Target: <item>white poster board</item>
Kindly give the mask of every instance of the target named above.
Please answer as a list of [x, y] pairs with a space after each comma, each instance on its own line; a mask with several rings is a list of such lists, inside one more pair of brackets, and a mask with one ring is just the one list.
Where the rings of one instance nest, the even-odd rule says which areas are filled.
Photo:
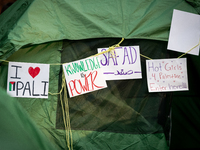
[[49, 64], [28, 63], [14, 62], [9, 62], [8, 71], [7, 89], [7, 93], [13, 97], [17, 97], [36, 98], [48, 98], [49, 77]]
[[[100, 63], [103, 69], [103, 72], [106, 80], [115, 80], [134, 79], [138, 79], [142, 78], [141, 66], [140, 59], [140, 55], [139, 46], [124, 46], [126, 47], [121, 47], [115, 48], [115, 52], [114, 50], [115, 55], [113, 56], [111, 52], [109, 52], [99, 55]], [[107, 50], [109, 48], [98, 48], [98, 53], [102, 52]]]
[[184, 91], [188, 90], [188, 84], [187, 71], [187, 67], [186, 58], [182, 58], [178, 59], [162, 59], [150, 60], [146, 60], [146, 64], [147, 78], [148, 88], [149, 92], [159, 92], [178, 91]]
[[65, 76], [67, 84], [68, 90], [70, 97], [78, 96], [79, 95], [94, 91], [102, 89], [107, 87], [106, 81], [105, 81], [101, 67], [99, 63], [98, 57], [90, 57], [85, 59], [63, 64], [63, 69]]
[[[173, 13], [173, 15], [171, 25], [167, 49], [170, 50], [171, 50], [184, 53], [188, 51], [198, 44], [200, 39], [200, 16], [196, 14], [186, 12], [178, 10], [174, 10]], [[190, 51], [188, 54], [199, 55], [199, 46], [197, 46], [197, 47]]]

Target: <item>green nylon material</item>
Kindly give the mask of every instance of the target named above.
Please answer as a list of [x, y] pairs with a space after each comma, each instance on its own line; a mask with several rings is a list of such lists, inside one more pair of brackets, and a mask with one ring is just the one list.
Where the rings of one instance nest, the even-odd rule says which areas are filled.
[[[161, 101], [167, 101], [167, 93], [149, 93], [146, 84], [146, 71], [145, 64], [146, 59], [141, 57], [142, 79], [132, 80], [107, 81], [107, 88], [81, 95], [75, 97], [69, 98], [70, 117], [71, 123], [71, 128], [75, 130], [93, 130], [107, 132], [128, 133], [137, 134], [158, 133], [163, 132], [162, 127], [158, 123], [158, 114]], [[69, 62], [86, 58], [97, 53], [97, 48], [104, 48], [115, 43], [121, 39], [108, 39], [100, 38], [98, 39], [77, 40], [75, 41], [67, 40], [63, 41], [63, 49], [61, 57], [62, 63]], [[126, 39], [120, 46], [127, 46], [140, 45], [140, 52], [143, 54], [153, 58], [167, 57], [166, 42], [161, 41], [147, 40], [136, 40]], [[57, 116], [58, 118], [57, 127], [62, 129], [64, 128], [63, 124], [62, 115], [58, 112]], [[113, 63], [112, 59], [108, 59], [111, 64]], [[57, 110], [61, 112], [61, 105]], [[128, 60], [126, 60], [124, 64], [128, 64]]]
[[26, 112], [19, 104], [15, 99], [8, 96], [5, 91], [1, 88], [0, 89], [0, 121], [1, 119], [0, 128], [0, 141], [1, 149], [4, 150], [20, 150], [24, 149], [29, 150], [54, 150], [55, 148], [50, 142], [47, 137], [45, 137], [43, 133], [39, 130], [35, 123], [30, 119], [30, 115], [29, 117]]
[[[61, 39], [68, 39], [72, 40], [108, 37], [125, 37], [127, 39], [152, 39], [156, 40], [167, 41], [168, 37], [173, 9], [177, 9], [193, 13], [197, 13], [199, 1], [187, 0], [189, 3], [183, 0], [139, 0], [125, 1], [116, 0], [104, 1], [90, 0], [86, 1], [76, 0], [71, 1], [65, 0], [18, 0], [0, 16], [0, 58], [20, 62], [45, 63], [60, 63], [61, 57], [60, 51], [62, 46]], [[165, 138], [163, 133], [149, 134], [128, 134], [108, 132], [87, 131], [79, 130], [72, 130], [73, 136], [74, 148], [79, 149], [135, 149], [142, 150], [146, 148], [162, 150], [168, 149]], [[66, 149], [65, 132], [56, 128], [56, 114], [58, 97], [49, 95], [49, 99], [38, 99], [16, 98], [26, 110], [30, 116], [48, 138], [56, 147], [57, 150]], [[49, 92], [58, 93], [58, 87], [60, 68], [59, 66], [51, 66], [50, 71], [50, 83]], [[197, 82], [191, 75], [196, 75], [196, 71], [189, 74], [190, 78], [189, 83], [190, 85], [192, 97], [190, 97], [186, 100], [198, 99], [198, 86], [195, 86]], [[0, 67], [0, 86], [6, 89], [7, 69], [7, 63], [2, 63]], [[182, 135], [177, 136], [180, 143], [174, 141], [176, 147], [181, 147], [176, 143], [181, 144], [184, 138], [183, 125], [173, 127], [172, 133], [176, 135], [175, 131], [179, 128]], [[198, 68], [199, 60], [191, 55], [191, 62], [196, 65], [191, 65], [191, 72], [193, 67]], [[184, 107], [180, 109], [178, 103], [174, 103], [176, 107], [171, 107], [178, 112], [184, 111]], [[182, 96], [186, 96], [179, 92], [175, 94], [175, 100], [180, 100]], [[178, 116], [174, 115], [175, 119], [180, 117], [180, 122], [187, 119], [180, 115]], [[189, 135], [190, 125], [187, 124], [187, 129]], [[193, 108], [198, 109], [192, 104]], [[14, 136], [21, 137], [19, 134]], [[187, 107], [187, 101], [184, 106]], [[30, 134], [34, 136], [35, 132]], [[187, 147], [190, 147], [189, 142]], [[5, 97], [6, 100], [10, 98]], [[193, 4], [193, 7], [189, 4]]]
[[[60, 137], [64, 136], [64, 131], [62, 131], [62, 135], [60, 135], [60, 132], [55, 130], [56, 111], [57, 105], [57, 100], [58, 96], [51, 96], [49, 93], [48, 99], [38, 99], [30, 98], [32, 99], [24, 98], [16, 98], [16, 99], [24, 108], [27, 111], [29, 115], [53, 144], [57, 146], [56, 150], [57, 149], [59, 149], [60, 143], [61, 142], [65, 143], [65, 139]], [[51, 42], [49, 43], [41, 44], [27, 47], [21, 49], [8, 58], [9, 61], [23, 62], [42, 63], [49, 63], [47, 64], [56, 63], [60, 63], [60, 54], [59, 50], [61, 50], [62, 44], [62, 42]], [[56, 93], [58, 92], [58, 77], [60, 70], [60, 66], [55, 65], [51, 65], [50, 68], [49, 88], [49, 92]], [[1, 83], [0, 81], [1, 86], [5, 88], [6, 90], [6, 84], [8, 65], [7, 63], [3, 63], [1, 66], [0, 79]]]
[[[142, 134], [133, 134], [123, 133], [109, 132], [87, 131], [91, 129], [87, 129], [81, 130], [72, 130], [73, 139], [73, 143], [74, 149], [103, 149], [107, 150], [112, 149], [135, 149], [146, 148], [167, 150], [168, 148], [164, 133], [153, 133], [159, 130], [150, 130], [151, 134], [141, 131]], [[17, 98], [17, 101], [23, 106], [30, 116], [48, 138], [53, 145], [55, 145], [57, 150], [67, 149], [65, 138], [65, 130], [56, 128], [57, 110], [58, 96], [53, 96], [49, 94], [49, 99], [39, 99]], [[61, 59], [61, 55], [60, 51], [62, 47], [62, 42], [51, 42], [48, 43], [25, 47], [14, 53], [8, 60], [11, 61], [23, 62], [42, 63], [59, 63]], [[61, 66], [57, 66], [51, 65], [50, 70], [50, 76], [49, 91], [53, 93], [57, 93], [59, 88], [58, 87], [59, 74], [61, 70]], [[1, 84], [5, 89], [6, 85], [7, 67], [7, 63], [3, 63], [1, 67], [1, 72], [0, 81]], [[113, 102], [113, 106], [120, 104], [120, 100], [114, 98], [109, 101]], [[65, 62], [70, 61], [71, 57], [63, 54], [66, 58]], [[123, 109], [130, 107], [125, 103], [123, 103]], [[142, 102], [141, 107], [145, 109], [146, 104]], [[131, 126], [126, 126], [127, 133], [130, 130]], [[154, 124], [154, 120], [151, 125], [153, 127], [160, 127]], [[76, 45], [81, 47], [83, 45], [78, 42]], [[75, 56], [76, 57], [82, 54], [76, 53]], [[151, 53], [153, 55], [154, 52], [150, 51], [147, 54]], [[145, 115], [141, 109], [139, 112]], [[145, 45], [149, 45], [148, 41]], [[92, 52], [96, 51], [93, 48]], [[73, 48], [72, 44], [70, 48]], [[155, 105], [159, 105], [156, 102]], [[101, 112], [99, 109], [99, 114]], [[154, 116], [156, 117], [156, 112]], [[148, 116], [148, 112], [146, 115]]]
[[55, 41], [64, 39], [68, 39], [72, 40], [93, 38], [114, 37], [123, 37], [127, 39], [136, 38], [162, 40], [167, 41], [170, 27], [173, 9], [177, 9], [193, 13], [197, 13], [193, 7], [183, 0], [148, 0], [131, 0], [133, 1], [125, 0], [124, 1], [118, 0], [102, 0], [104, 1], [92, 0], [85, 1], [79, 0], [70, 1], [66, 0], [27, 0], [25, 1], [19, 1], [15, 3], [0, 16], [0, 58], [6, 59], [14, 52], [23, 46], [29, 44], [38, 44], [51, 41]]
[[103, 150], [101, 149], [108, 150], [135, 150], [133, 149], [140, 150], [147, 150], [145, 149], [154, 150], [168, 150], [168, 147], [165, 141], [165, 139], [164, 134], [160, 133], [154, 134], [123, 134], [119, 133], [103, 132], [91, 131], [87, 131], [75, 130], [77, 131], [73, 131], [74, 147], [75, 150], [83, 149], [84, 150]]

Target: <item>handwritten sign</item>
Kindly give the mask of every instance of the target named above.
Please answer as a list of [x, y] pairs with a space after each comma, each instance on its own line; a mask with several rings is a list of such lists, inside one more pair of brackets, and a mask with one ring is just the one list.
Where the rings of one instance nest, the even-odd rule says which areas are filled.
[[[170, 31], [167, 49], [184, 53], [192, 49], [188, 54], [199, 55], [199, 45], [196, 47], [195, 46], [199, 43], [200, 35], [200, 27], [199, 29], [200, 23], [200, 16], [196, 14], [186, 12], [178, 10], [174, 10], [173, 13]], [[191, 48], [195, 47], [194, 49]]]
[[147, 60], [146, 62], [146, 66], [147, 76], [148, 86], [149, 92], [158, 92], [177, 91], [184, 91], [188, 90], [187, 68], [186, 65], [186, 58], [182, 58], [178, 59], [165, 59], [151, 60]]
[[27, 63], [13, 62], [9, 62], [8, 74], [7, 87], [7, 93], [14, 97], [41, 98], [48, 98], [49, 77], [49, 64], [45, 64]]
[[[110, 52], [105, 53], [99, 56], [101, 67], [102, 65], [104, 75], [106, 80], [113, 80], [132, 79], [137, 79], [142, 78], [141, 72], [140, 55], [139, 46], [128, 46], [124, 47], [119, 47], [115, 49], [114, 55]], [[102, 52], [107, 50], [109, 48], [98, 48], [98, 53]]]
[[89, 58], [80, 60], [69, 63], [63, 64], [63, 68], [66, 80], [69, 93], [70, 97], [72, 97], [90, 92], [104, 88], [108, 87], [104, 78], [103, 73], [100, 66], [99, 62], [98, 57], [91, 57]]

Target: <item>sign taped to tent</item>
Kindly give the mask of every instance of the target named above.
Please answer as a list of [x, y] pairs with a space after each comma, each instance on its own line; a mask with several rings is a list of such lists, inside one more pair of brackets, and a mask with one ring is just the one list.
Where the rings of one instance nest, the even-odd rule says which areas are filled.
[[187, 68], [186, 62], [186, 58], [181, 58], [179, 59], [164, 59], [150, 60], [146, 60], [146, 68], [147, 74], [148, 88], [149, 92], [158, 92], [177, 91], [184, 91], [188, 90]]
[[[102, 65], [104, 75], [106, 80], [115, 80], [134, 79], [138, 79], [142, 78], [141, 67], [140, 59], [140, 55], [139, 46], [125, 46], [123, 47], [119, 47], [115, 48], [114, 55], [110, 52], [105, 53], [99, 56], [101, 67]], [[107, 50], [109, 48], [98, 48], [98, 53], [100, 53]]]
[[37, 98], [48, 98], [49, 77], [49, 64], [28, 63], [14, 62], [9, 62], [8, 74], [7, 87], [7, 93], [14, 97], [18, 97]]
[[108, 87], [107, 86], [107, 85], [102, 72], [99, 62], [98, 57], [92, 57], [88, 58], [76, 61], [69, 63], [63, 64], [63, 68], [66, 80], [69, 93], [70, 97], [73, 97], [78, 95], [83, 94], [97, 90]]

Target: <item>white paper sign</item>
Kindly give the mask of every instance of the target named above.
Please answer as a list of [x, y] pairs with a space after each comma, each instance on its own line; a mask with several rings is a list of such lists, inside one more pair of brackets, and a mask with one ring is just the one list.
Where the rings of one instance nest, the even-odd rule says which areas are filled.
[[181, 58], [179, 59], [164, 59], [150, 60], [146, 60], [146, 66], [147, 76], [148, 86], [149, 92], [158, 92], [177, 91], [184, 91], [188, 90], [188, 84], [187, 71], [186, 58]]
[[14, 62], [9, 62], [8, 74], [7, 87], [7, 93], [12, 96], [14, 97], [39, 98], [48, 98], [49, 77], [49, 64], [26, 63]]
[[[106, 80], [114, 80], [133, 79], [137, 79], [142, 78], [141, 68], [140, 59], [140, 55], [139, 46], [128, 46], [124, 47], [121, 47], [115, 48], [115, 56], [114, 56], [109, 52], [102, 54], [99, 56], [101, 67], [102, 65], [104, 75]], [[98, 48], [98, 53], [102, 52], [107, 50], [109, 48]]]
[[105, 81], [102, 70], [99, 63], [98, 57], [89, 57], [89, 58], [76, 61], [64, 64], [63, 63], [63, 68], [66, 80], [69, 93], [70, 97], [72, 97], [83, 94], [101, 89], [107, 87], [106, 81]]
[[[200, 39], [200, 15], [190, 13], [182, 11], [176, 10], [174, 10], [171, 24], [170, 32], [169, 37], [167, 50], [171, 50], [185, 53], [198, 44]], [[198, 55], [199, 55], [199, 46], [197, 46], [197, 47], [190, 51], [189, 54]]]

